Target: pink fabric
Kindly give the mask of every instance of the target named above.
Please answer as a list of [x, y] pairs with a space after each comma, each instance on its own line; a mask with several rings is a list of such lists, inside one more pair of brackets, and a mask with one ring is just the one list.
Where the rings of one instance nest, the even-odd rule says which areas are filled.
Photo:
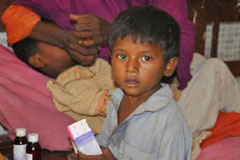
[[198, 159], [199, 160], [239, 160], [240, 158], [240, 136], [236, 136], [234, 137], [229, 137], [215, 143], [211, 145], [206, 148], [203, 149]]
[[49, 78], [35, 71], [21, 61], [14, 55], [12, 51], [0, 45], [0, 123], [6, 127], [9, 135], [11, 139], [14, 139], [15, 133], [15, 129], [19, 127], [23, 127], [27, 129], [27, 133], [38, 133], [40, 137], [40, 143], [43, 148], [50, 150], [70, 150], [70, 145], [68, 139], [68, 133], [66, 127], [75, 121], [63, 113], [58, 112], [55, 107], [50, 92], [46, 88], [46, 84]]
[[[43, 0], [17, 0], [12, 3], [15, 5], [23, 5], [31, 9], [43, 17], [53, 21], [60, 27], [64, 29], [71, 30], [74, 28], [69, 18], [69, 14], [74, 14], [93, 13], [106, 20], [112, 22], [115, 16], [117, 16], [119, 12], [124, 10], [130, 7], [142, 5], [152, 5], [162, 9], [172, 15], [176, 19], [179, 24], [181, 28], [181, 47], [180, 52], [179, 63], [177, 68], [177, 72], [179, 83], [178, 89], [182, 90], [187, 87], [187, 83], [189, 82], [192, 77], [190, 73], [190, 66], [193, 56], [194, 48], [194, 27], [193, 23], [188, 20], [188, 13], [186, 0], [49, 0], [51, 1]], [[102, 46], [101, 52], [99, 53], [98, 57], [109, 61], [108, 47]], [[13, 24], [17, 22], [13, 19], [8, 19], [9, 23]], [[12, 31], [11, 33], [8, 34], [14, 34]], [[18, 16], [13, 14], [12, 16]], [[19, 26], [19, 23], [15, 24]], [[14, 14], [19, 14], [18, 12]]]

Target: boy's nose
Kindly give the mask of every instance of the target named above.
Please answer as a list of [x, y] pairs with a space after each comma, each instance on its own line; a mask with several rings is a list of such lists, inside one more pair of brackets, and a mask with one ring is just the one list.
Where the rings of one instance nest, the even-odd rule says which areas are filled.
[[138, 71], [139, 66], [139, 62], [136, 60], [128, 60], [127, 64], [126, 65], [126, 71], [130, 73], [137, 73]]

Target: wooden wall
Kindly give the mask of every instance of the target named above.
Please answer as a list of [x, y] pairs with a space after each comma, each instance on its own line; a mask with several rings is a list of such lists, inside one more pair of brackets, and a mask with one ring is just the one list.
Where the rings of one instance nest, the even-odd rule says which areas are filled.
[[[13, 0], [0, 0], [0, 18], [3, 12], [9, 5], [12, 1], [15, 1]], [[0, 31], [4, 31], [4, 28], [2, 23], [0, 19]]]
[[[192, 21], [195, 22], [195, 27], [196, 37], [195, 35], [196, 44], [195, 51], [199, 53], [204, 54], [205, 40], [205, 36], [206, 24], [211, 23], [213, 24], [213, 35], [211, 53], [211, 57], [216, 57], [217, 55], [217, 45], [218, 39], [219, 23], [222, 22], [240, 22], [240, 0], [187, 0], [189, 12], [189, 16]], [[226, 62], [232, 72], [235, 76], [240, 76], [240, 61], [233, 61], [229, 62]]]

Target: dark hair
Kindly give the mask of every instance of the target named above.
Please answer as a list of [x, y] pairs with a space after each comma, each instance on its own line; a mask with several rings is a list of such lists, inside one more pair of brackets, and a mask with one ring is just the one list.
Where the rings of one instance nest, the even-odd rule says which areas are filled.
[[15, 54], [18, 58], [27, 64], [30, 65], [28, 61], [29, 58], [35, 55], [38, 50], [38, 42], [36, 40], [29, 38], [27, 38], [21, 41], [17, 42], [12, 46]]
[[34, 56], [37, 52], [39, 48], [38, 49], [38, 45], [39, 41], [36, 40], [31, 38], [26, 38], [22, 40], [13, 44], [12, 47], [16, 56], [21, 60], [39, 72], [44, 73], [41, 71], [42, 70], [31, 65], [28, 61], [28, 59], [32, 56]]
[[180, 28], [178, 24], [175, 19], [164, 11], [160, 9], [153, 6], [136, 6], [121, 12], [115, 19], [112, 25], [110, 33], [109, 42], [109, 47], [111, 52], [112, 52], [114, 45], [115, 40], [119, 37], [123, 40], [127, 35], [131, 35], [133, 37], [133, 41], [136, 43], [138, 36], [140, 39], [140, 43], [144, 43], [146, 40], [150, 43], [159, 43], [163, 50], [164, 62], [166, 62], [173, 57], [179, 57], [180, 39]]

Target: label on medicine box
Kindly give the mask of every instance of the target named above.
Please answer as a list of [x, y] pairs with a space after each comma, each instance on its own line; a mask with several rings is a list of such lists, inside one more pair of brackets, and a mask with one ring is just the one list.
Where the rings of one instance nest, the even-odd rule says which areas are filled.
[[89, 127], [86, 121], [86, 119], [83, 119], [83, 120], [76, 122], [68, 126], [67, 129], [73, 141], [76, 148], [82, 153], [86, 155], [97, 155], [102, 154], [102, 152], [91, 129]]

